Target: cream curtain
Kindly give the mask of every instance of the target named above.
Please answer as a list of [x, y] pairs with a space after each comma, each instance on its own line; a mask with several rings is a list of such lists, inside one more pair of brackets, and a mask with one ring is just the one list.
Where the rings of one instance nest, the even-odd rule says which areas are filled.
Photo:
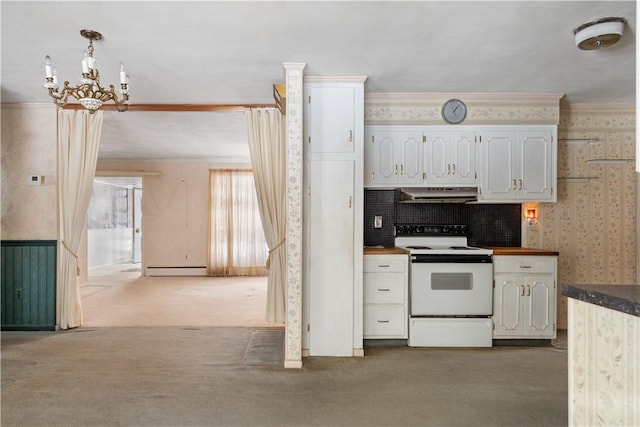
[[266, 275], [265, 265], [268, 249], [261, 223], [253, 176], [250, 170], [211, 169], [210, 174], [211, 221], [209, 274], [215, 276], [253, 276]]
[[90, 201], [98, 154], [99, 143], [103, 119], [103, 111], [98, 111], [92, 114], [85, 110], [61, 110], [57, 112], [58, 142], [58, 216], [59, 220], [58, 275], [58, 311], [57, 315], [62, 330], [82, 326], [82, 313], [78, 277], [78, 258], [77, 254], [87, 217], [87, 211]]
[[266, 317], [267, 322], [280, 323], [285, 323], [286, 297], [286, 190], [286, 154], [285, 121], [280, 111], [274, 108], [248, 110], [245, 114], [248, 130], [250, 153], [263, 229], [269, 248], [269, 253], [267, 262], [268, 274], [268, 283]]

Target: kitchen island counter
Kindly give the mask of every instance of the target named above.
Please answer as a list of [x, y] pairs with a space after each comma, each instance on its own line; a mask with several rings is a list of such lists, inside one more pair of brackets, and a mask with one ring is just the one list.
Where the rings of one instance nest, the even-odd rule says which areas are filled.
[[568, 297], [568, 357], [569, 379], [569, 425], [640, 425], [640, 414], [636, 402], [640, 402], [640, 285], [579, 285], [563, 284], [561, 288], [563, 295]]

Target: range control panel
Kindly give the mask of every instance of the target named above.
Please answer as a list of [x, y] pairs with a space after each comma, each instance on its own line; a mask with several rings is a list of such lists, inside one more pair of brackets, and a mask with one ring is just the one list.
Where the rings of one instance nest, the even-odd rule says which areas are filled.
[[414, 224], [395, 224], [395, 233], [396, 237], [401, 236], [467, 236], [467, 225], [436, 225]]

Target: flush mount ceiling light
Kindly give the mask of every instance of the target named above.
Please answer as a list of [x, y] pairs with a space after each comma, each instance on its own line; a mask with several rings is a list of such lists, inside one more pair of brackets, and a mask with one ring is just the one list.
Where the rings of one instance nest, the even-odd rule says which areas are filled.
[[100, 78], [93, 52], [93, 41], [103, 39], [102, 35], [96, 31], [84, 29], [80, 31], [81, 36], [89, 40], [89, 45], [82, 60], [82, 77], [75, 87], [69, 86], [69, 82], [65, 81], [63, 89], [59, 90], [56, 69], [52, 66], [50, 55], [45, 56], [45, 65], [46, 81], [43, 86], [48, 89], [50, 95], [57, 106], [62, 107], [66, 105], [69, 96], [73, 96], [86, 108], [92, 113], [99, 109], [105, 101], [113, 101], [117, 107], [118, 111], [126, 111], [130, 103], [129, 98], [129, 78], [122, 63], [120, 63], [120, 88], [119, 92], [122, 96], [122, 100], [117, 97], [114, 85], [110, 85], [108, 90], [103, 88], [100, 84]]
[[626, 19], [619, 17], [607, 17], [586, 22], [574, 29], [575, 41], [577, 48], [584, 50], [594, 50], [608, 47], [616, 43], [622, 37]]

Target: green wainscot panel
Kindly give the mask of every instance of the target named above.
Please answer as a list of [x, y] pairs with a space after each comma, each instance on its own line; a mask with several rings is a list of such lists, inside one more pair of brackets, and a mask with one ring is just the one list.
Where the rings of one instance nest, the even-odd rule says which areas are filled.
[[53, 240], [38, 241], [1, 241], [1, 330], [55, 330], [56, 318], [56, 256], [57, 242]]

